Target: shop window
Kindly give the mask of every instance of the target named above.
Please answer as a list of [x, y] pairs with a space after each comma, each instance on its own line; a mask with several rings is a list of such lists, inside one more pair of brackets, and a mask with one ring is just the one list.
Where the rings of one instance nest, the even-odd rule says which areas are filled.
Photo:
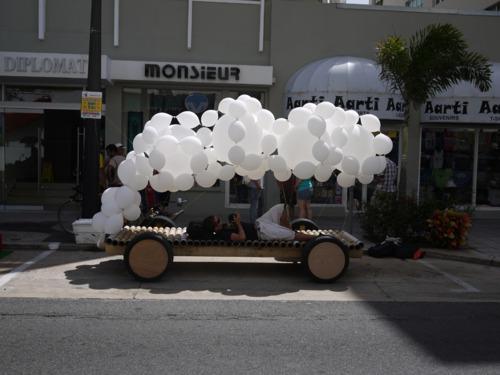
[[422, 134], [420, 182], [420, 196], [423, 198], [431, 198], [450, 201], [456, 204], [472, 204], [473, 163], [474, 159], [474, 143], [475, 135], [473, 131], [469, 131], [462, 129], [423, 129]]
[[479, 133], [478, 171], [477, 174], [477, 189], [476, 204], [481, 205], [500, 206], [500, 130], [484, 130]]

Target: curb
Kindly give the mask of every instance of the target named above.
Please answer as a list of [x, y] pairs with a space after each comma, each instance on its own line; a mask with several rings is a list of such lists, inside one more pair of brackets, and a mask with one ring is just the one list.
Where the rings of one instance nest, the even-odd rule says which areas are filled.
[[65, 243], [52, 242], [30, 243], [8, 243], [3, 243], [3, 250], [51, 250], [50, 245], [54, 244], [58, 244], [58, 247], [54, 250], [61, 251], [90, 251], [103, 252], [105, 251], [100, 249], [94, 244], [87, 244]]

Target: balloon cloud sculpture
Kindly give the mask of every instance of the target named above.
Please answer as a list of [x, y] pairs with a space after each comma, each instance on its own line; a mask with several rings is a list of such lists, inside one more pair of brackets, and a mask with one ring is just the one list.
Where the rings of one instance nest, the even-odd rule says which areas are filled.
[[236, 174], [258, 180], [270, 169], [278, 181], [285, 181], [293, 174], [301, 179], [314, 178], [319, 181], [327, 181], [336, 169], [340, 172], [337, 176], [337, 184], [346, 188], [354, 185], [357, 179], [361, 184], [371, 183], [374, 175], [383, 172], [386, 164], [385, 157], [392, 149], [392, 140], [380, 132], [380, 120], [372, 114], [360, 115], [352, 110], [345, 110], [326, 101], [317, 104], [309, 103], [291, 110], [287, 118], [275, 118], [271, 112], [263, 108], [258, 100], [247, 95], [241, 95], [237, 99], [225, 98], [219, 103], [218, 110], [206, 110], [200, 118], [192, 112], [186, 111], [176, 116], [178, 124], [172, 124], [173, 116], [166, 113], [156, 113], [145, 125], [143, 131], [133, 139], [133, 149], [118, 167], [118, 175], [124, 186], [109, 188], [102, 194], [102, 210], [93, 216], [93, 226], [96, 231], [112, 234], [119, 232], [125, 220], [135, 221], [140, 215], [140, 191], [149, 184], [157, 192], [172, 192], [189, 190], [196, 184], [202, 187], [211, 187], [217, 180], [228, 181]]

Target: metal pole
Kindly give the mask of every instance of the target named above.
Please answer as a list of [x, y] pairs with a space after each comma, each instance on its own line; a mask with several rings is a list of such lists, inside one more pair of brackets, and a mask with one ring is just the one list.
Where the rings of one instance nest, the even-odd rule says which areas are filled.
[[[82, 213], [82, 218], [91, 218], [95, 213], [99, 211], [99, 200], [98, 196], [99, 190], [99, 134], [101, 119], [84, 119], [83, 122], [85, 130], [85, 142], [84, 147], [82, 189], [83, 194]], [[89, 48], [87, 90], [90, 91], [101, 91], [101, 0], [92, 0]]]
[[354, 189], [354, 185], [348, 188], [348, 223], [347, 228], [348, 226], [349, 233], [353, 234], [353, 213]]

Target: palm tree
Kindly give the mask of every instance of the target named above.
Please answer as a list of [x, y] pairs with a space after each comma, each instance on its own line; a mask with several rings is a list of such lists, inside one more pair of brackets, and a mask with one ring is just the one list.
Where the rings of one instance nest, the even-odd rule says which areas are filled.
[[392, 91], [400, 93], [406, 102], [405, 115], [406, 125], [403, 129], [403, 154], [401, 167], [400, 192], [405, 192], [407, 196], [415, 196], [418, 187], [420, 144], [420, 115], [422, 105], [431, 98], [463, 80], [470, 82], [481, 91], [488, 91], [491, 86], [491, 66], [485, 57], [477, 53], [468, 51], [468, 47], [461, 31], [450, 24], [433, 24], [419, 31], [407, 41], [399, 36], [390, 36], [377, 44], [377, 62], [381, 68], [380, 78], [388, 83]]

